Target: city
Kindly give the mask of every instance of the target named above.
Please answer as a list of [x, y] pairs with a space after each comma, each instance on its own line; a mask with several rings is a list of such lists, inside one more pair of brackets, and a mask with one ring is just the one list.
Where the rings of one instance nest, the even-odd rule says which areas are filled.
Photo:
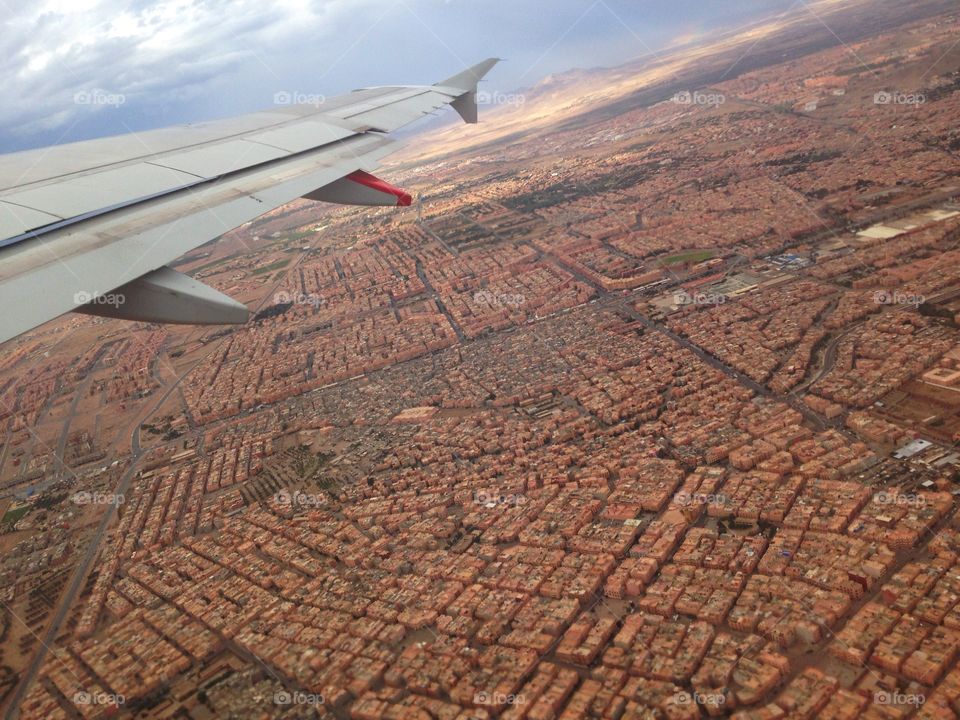
[[[479, 138], [463, 128], [442, 128], [388, 159], [390, 175], [419, 199], [401, 213], [296, 201], [187, 254], [176, 267], [249, 305], [254, 316], [240, 327], [167, 326], [67, 315], [4, 345], [0, 363], [0, 588], [0, 707], [23, 718], [495, 718], [540, 720], [586, 718], [960, 718], [960, 310], [960, 13], [952, 3], [925, 2], [909, 20], [890, 4], [850, 10], [846, 23], [873, 12], [856, 41], [820, 43], [721, 78], [711, 69], [731, 52], [787, 46], [812, 26], [787, 26], [758, 39], [749, 33], [665, 55], [661, 99], [650, 102], [617, 85], [630, 66], [551, 80], [618, 98], [606, 112], [552, 107], [555, 87], [533, 88], [522, 104], [493, 108]], [[524, 113], [557, 121], [514, 134]]]

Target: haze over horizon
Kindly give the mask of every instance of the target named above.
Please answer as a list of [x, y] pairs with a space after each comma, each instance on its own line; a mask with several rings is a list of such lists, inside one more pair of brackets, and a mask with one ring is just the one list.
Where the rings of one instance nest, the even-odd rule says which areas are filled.
[[732, 9], [700, 0], [646, 0], [637, 4], [621, 0], [558, 0], [547, 14], [532, 0], [489, 5], [453, 0], [286, 0], [267, 6], [248, 1], [227, 4], [218, 0], [147, 0], [140, 2], [48, 0], [28, 7], [8, 8], [0, 41], [8, 92], [0, 113], [0, 153], [257, 111], [271, 106], [277, 93], [306, 96], [331, 96], [369, 85], [431, 83], [489, 56], [507, 57], [486, 87], [493, 92], [506, 92], [533, 85], [547, 75], [582, 68], [617, 65], [660, 50], [784, 13], [799, 4], [785, 0], [749, 0]]

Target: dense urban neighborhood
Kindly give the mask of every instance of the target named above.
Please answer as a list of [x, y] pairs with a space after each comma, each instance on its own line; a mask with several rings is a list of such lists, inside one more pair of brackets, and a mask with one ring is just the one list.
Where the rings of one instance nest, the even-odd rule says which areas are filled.
[[[576, 718], [960, 718], [960, 85], [960, 14], [951, 3], [920, 2], [912, 18], [898, 4], [857, 1], [845, 20], [860, 33], [842, 44], [802, 45], [816, 21], [669, 51], [646, 78], [642, 65], [559, 76], [530, 89], [521, 106], [487, 108], [486, 135], [444, 127], [391, 158], [383, 172], [419, 196], [407, 211], [340, 208], [301, 199], [184, 256], [177, 268], [248, 304], [253, 318], [241, 327], [162, 326], [68, 315], [6, 344], [0, 356], [0, 694], [9, 718], [280, 718], [572, 720]], [[756, 42], [784, 49], [774, 61], [721, 72]]]

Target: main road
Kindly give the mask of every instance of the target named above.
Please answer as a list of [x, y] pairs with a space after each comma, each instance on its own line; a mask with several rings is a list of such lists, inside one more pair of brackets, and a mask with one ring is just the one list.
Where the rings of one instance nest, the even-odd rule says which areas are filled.
[[[607, 291], [589, 278], [578, 269], [552, 253], [544, 253], [547, 257], [579, 280], [593, 287], [603, 302], [615, 306], [652, 331], [665, 335], [679, 345], [689, 350], [707, 364], [731, 377], [761, 396], [784, 402], [797, 411], [820, 431], [833, 426], [794, 396], [777, 393], [741, 372], [733, 368], [688, 339], [673, 331], [663, 323], [656, 322], [636, 309], [632, 304], [631, 295]], [[843, 432], [844, 428], [834, 428]]]
[[[109, 503], [93, 536], [90, 540], [56, 608], [55, 614], [30, 662], [10, 698], [4, 716], [5, 720], [13, 720], [19, 716], [19, 706], [36, 677], [45, 659], [61, 630], [88, 576], [103, 539], [117, 511], [118, 503]], [[159, 399], [145, 412], [140, 414], [132, 429], [130, 438], [132, 455], [130, 462], [115, 489], [115, 496], [126, 496], [137, 469], [140, 458], [144, 452], [140, 445], [140, 432], [143, 422], [161, 407], [182, 381], [203, 359], [192, 365], [174, 380]]]

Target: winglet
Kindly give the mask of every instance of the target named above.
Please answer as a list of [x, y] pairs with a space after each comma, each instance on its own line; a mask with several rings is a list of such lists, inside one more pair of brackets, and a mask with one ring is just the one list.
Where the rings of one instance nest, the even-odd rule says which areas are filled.
[[497, 58], [490, 58], [458, 74], [436, 84], [436, 86], [458, 90], [462, 93], [450, 104], [460, 115], [466, 123], [473, 124], [478, 123], [478, 112], [476, 92], [479, 81], [501, 60]]

